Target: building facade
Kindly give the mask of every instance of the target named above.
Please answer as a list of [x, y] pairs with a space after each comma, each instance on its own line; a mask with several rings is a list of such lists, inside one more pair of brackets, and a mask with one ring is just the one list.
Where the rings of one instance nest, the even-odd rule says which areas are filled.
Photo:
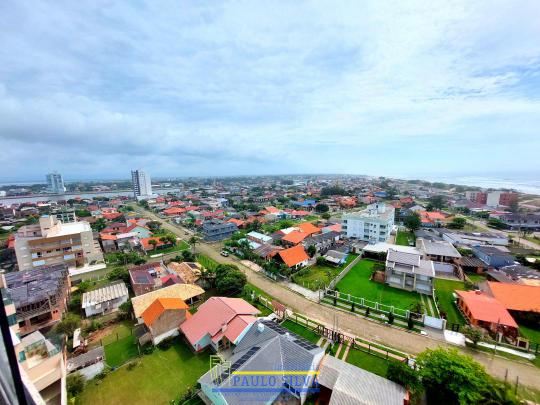
[[383, 242], [387, 241], [394, 225], [394, 218], [395, 212], [394, 208], [383, 203], [377, 203], [369, 205], [365, 210], [346, 214], [342, 216], [342, 235], [349, 238], [353, 238], [371, 243]]
[[42, 216], [37, 224], [23, 226], [18, 231], [15, 237], [15, 250], [19, 270], [27, 270], [60, 264], [65, 264], [71, 268], [103, 262], [103, 255], [98, 242], [94, 241], [92, 230], [88, 222], [80, 221], [81, 222], [64, 223], [53, 216]]
[[61, 174], [57, 172], [53, 172], [46, 175], [47, 186], [47, 190], [52, 193], [57, 194], [64, 194], [66, 190], [64, 183], [63, 178]]
[[152, 195], [152, 191], [151, 180], [149, 174], [142, 170], [132, 170], [131, 172], [133, 187], [135, 198], [146, 196], [148, 197]]

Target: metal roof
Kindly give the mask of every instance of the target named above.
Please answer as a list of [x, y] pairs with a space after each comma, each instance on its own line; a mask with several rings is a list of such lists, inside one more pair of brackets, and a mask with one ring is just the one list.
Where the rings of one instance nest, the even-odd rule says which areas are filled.
[[124, 282], [120, 281], [106, 286], [98, 289], [83, 293], [82, 300], [82, 307], [83, 309], [94, 305], [109, 301], [126, 296], [128, 296], [128, 291], [126, 286]]

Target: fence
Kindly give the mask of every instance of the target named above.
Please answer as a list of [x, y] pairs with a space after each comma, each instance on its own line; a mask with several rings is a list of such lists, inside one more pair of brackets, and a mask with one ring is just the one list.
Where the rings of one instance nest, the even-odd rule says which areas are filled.
[[330, 289], [334, 289], [337, 284], [342, 280], [355, 265], [362, 259], [362, 255], [360, 254], [339, 273], [329, 284], [328, 288]]
[[325, 292], [325, 298], [329, 298], [334, 301], [334, 305], [337, 306], [338, 302], [344, 303], [354, 311], [355, 307], [365, 308], [369, 308], [369, 309], [379, 313], [386, 314], [392, 313], [397, 317], [399, 317], [406, 321], [411, 317], [417, 321], [419, 320], [423, 324], [425, 315], [392, 306], [369, 300], [363, 298], [341, 293], [338, 291], [327, 289]]

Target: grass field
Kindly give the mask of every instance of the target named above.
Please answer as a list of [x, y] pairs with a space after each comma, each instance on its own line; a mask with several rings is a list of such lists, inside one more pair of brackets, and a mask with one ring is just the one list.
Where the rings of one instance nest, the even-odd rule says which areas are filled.
[[371, 281], [370, 277], [374, 267], [377, 262], [370, 260], [360, 260], [338, 284], [337, 287], [341, 294], [345, 293], [353, 295], [360, 298], [364, 298], [371, 301], [376, 301], [386, 305], [393, 306], [403, 309], [409, 309], [421, 300], [420, 295], [415, 292], [411, 292], [394, 288], [384, 284]]
[[303, 326], [296, 323], [290, 320], [286, 320], [280, 325], [283, 327], [313, 343], [316, 344], [320, 338], [316, 333]]
[[76, 402], [82, 405], [91, 404], [109, 405], [118, 404], [135, 404], [150, 405], [169, 404], [187, 391], [191, 387], [195, 385], [197, 380], [209, 369], [209, 352], [195, 354], [191, 352], [187, 345], [178, 338], [173, 346], [166, 350], [156, 349], [152, 354], [143, 356], [137, 360], [138, 364], [132, 371], [124, 367], [111, 373], [96, 385], [96, 379], [88, 383], [84, 391], [78, 397]]
[[388, 360], [367, 353], [356, 349], [351, 348], [348, 354], [346, 361], [348, 363], [378, 375], [385, 378], [388, 370]]
[[519, 331], [521, 335], [528, 339], [532, 342], [539, 343], [540, 345], [540, 327], [534, 328], [520, 324], [519, 327]]
[[453, 292], [456, 290], [465, 290], [465, 284], [461, 281], [446, 280], [440, 279], [435, 279], [435, 291], [438, 301], [439, 310], [446, 313], [446, 318], [448, 323], [447, 327], [450, 328], [451, 324], [454, 323], [464, 325], [466, 322], [454, 303]]
[[198, 255], [197, 256], [197, 262], [210, 271], [215, 271], [216, 267], [220, 264], [218, 262], [205, 255], [200, 254]]
[[397, 233], [396, 238], [396, 242], [395, 242], [397, 245], [410, 246], [415, 244], [415, 236], [413, 233], [406, 231], [399, 230]]
[[135, 336], [128, 335], [104, 346], [106, 362], [109, 366], [114, 367], [118, 367], [126, 362], [132, 358], [138, 356], [138, 349]]
[[314, 265], [301, 270], [293, 276], [293, 281], [298, 284], [314, 290], [318, 289], [325, 285], [328, 285], [345, 267], [358, 256], [350, 253], [346, 259], [346, 263], [340, 266], [322, 265]]
[[471, 280], [471, 282], [478, 284], [478, 283], [486, 281], [486, 277], [482, 275], [474, 273], [466, 273], [467, 277]]

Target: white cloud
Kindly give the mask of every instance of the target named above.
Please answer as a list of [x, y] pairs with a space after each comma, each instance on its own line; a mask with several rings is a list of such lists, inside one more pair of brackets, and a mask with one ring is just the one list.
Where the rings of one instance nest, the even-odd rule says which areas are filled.
[[[540, 122], [540, 42], [540, 28], [535, 17], [540, 10], [538, 2], [398, 1], [294, 3], [212, 2], [150, 2], [139, 6], [105, 2], [90, 5], [71, 2], [23, 3], [13, 1], [0, 4], [3, 20], [1, 29], [0, 68], [0, 137], [3, 147], [0, 156], [8, 161], [8, 178], [38, 177], [52, 168], [77, 176], [125, 176], [130, 167], [143, 166], [160, 175], [315, 172], [394, 172], [402, 167], [420, 175], [425, 168], [423, 159], [433, 144], [453, 157], [460, 148], [454, 140], [466, 138], [477, 149], [489, 142], [528, 142], [531, 150], [538, 149], [540, 142], [533, 134]], [[494, 158], [470, 159], [470, 171], [501, 168]], [[512, 162], [518, 170], [539, 169], [528, 151]], [[448, 170], [463, 170], [463, 164], [439, 155]], [[34, 163], [13, 157], [41, 155]], [[499, 148], [496, 157], [501, 159], [508, 149]]]

